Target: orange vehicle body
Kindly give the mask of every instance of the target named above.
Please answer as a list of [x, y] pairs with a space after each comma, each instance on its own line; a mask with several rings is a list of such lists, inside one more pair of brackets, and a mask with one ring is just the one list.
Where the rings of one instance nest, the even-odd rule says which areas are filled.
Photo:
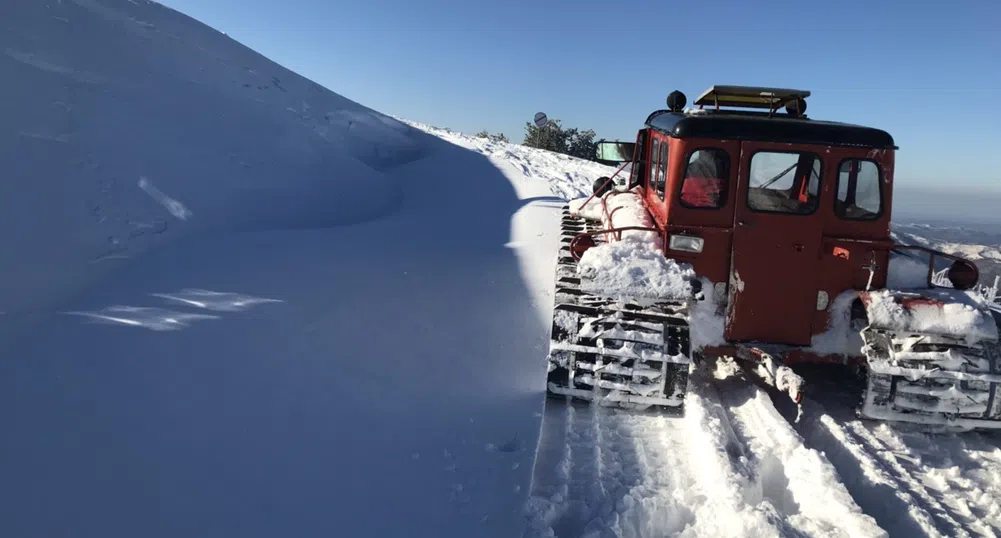
[[[651, 115], [636, 140], [628, 185], [640, 188], [643, 202], [660, 236], [660, 245], [666, 257], [691, 265], [698, 276], [710, 280], [725, 307], [725, 339], [730, 344], [761, 344], [788, 348], [782, 353], [784, 362], [846, 362], [843, 355], [819, 356], [807, 350], [814, 336], [828, 330], [829, 306], [838, 295], [849, 290], [882, 289], [886, 284], [889, 255], [895, 245], [890, 233], [895, 147], [891, 135], [878, 129], [769, 113], [707, 110], [705, 115], [663, 109]], [[761, 159], [793, 161], [795, 171], [788, 170], [778, 187], [762, 184]], [[844, 205], [858, 203], [854, 191], [860, 189], [864, 169], [869, 210], [851, 214]], [[701, 238], [701, 251], [671, 249], [671, 237], [677, 235]], [[711, 173], [692, 169], [697, 159], [710, 153], [714, 162]], [[780, 202], [771, 209], [759, 206], [769, 195]], [[720, 354], [733, 354], [733, 347], [715, 349]]]
[[[597, 179], [594, 194], [577, 207], [598, 201], [601, 216], [582, 217], [568, 206], [561, 223], [564, 243], [559, 259], [547, 388], [551, 394], [614, 403], [682, 408], [689, 366], [708, 358], [730, 358], [763, 374], [765, 381], [800, 402], [805, 381], [788, 366], [805, 362], [857, 364], [866, 384], [861, 414], [874, 419], [1001, 429], [1001, 341], [993, 330], [984, 329], [971, 341], [963, 331], [914, 322], [915, 316], [944, 316], [948, 306], [977, 309], [977, 317], [993, 329], [996, 318], [989, 307], [964, 294], [978, 284], [979, 271], [972, 262], [922, 246], [896, 245], [890, 230], [896, 146], [888, 132], [868, 127], [805, 118], [805, 91], [716, 85], [697, 99], [698, 110], [684, 110], [684, 94], [671, 92], [667, 109], [651, 113], [633, 143], [599, 141], [596, 160], [631, 165], [626, 189], [610, 189], [615, 177]], [[620, 241], [625, 230], [655, 230], [654, 241], [665, 257], [693, 269], [692, 298], [647, 306], [614, 303], [613, 298], [595, 296], [581, 288], [582, 275], [573, 264], [600, 241]], [[698, 342], [689, 337], [688, 322], [699, 326]], [[881, 309], [899, 311], [899, 319], [888, 320]], [[716, 321], [705, 320], [706, 307], [715, 309]], [[614, 212], [630, 206], [619, 220]], [[721, 106], [758, 110], [720, 110]], [[964, 357], [961, 365], [947, 357]], [[891, 260], [902, 269], [890, 271]]]

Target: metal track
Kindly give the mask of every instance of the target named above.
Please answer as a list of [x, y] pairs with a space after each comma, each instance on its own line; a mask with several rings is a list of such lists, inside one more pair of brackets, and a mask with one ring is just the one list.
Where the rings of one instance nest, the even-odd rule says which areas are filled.
[[[593, 229], [585, 219], [572, 216], [565, 205], [561, 223], [562, 237], [556, 272], [556, 289], [547, 384], [548, 393], [623, 407], [656, 407], [681, 408], [686, 390], [690, 358], [687, 304], [683, 302], [662, 302], [647, 306], [621, 302], [582, 291], [569, 245], [575, 235]], [[604, 241], [599, 235], [594, 237], [597, 243]]]
[[959, 336], [898, 332], [869, 327], [862, 331], [868, 363], [867, 384], [859, 414], [863, 417], [881, 420], [952, 426], [965, 429], [988, 428], [1001, 428], [1001, 350], [997, 341], [986, 341], [970, 346]]

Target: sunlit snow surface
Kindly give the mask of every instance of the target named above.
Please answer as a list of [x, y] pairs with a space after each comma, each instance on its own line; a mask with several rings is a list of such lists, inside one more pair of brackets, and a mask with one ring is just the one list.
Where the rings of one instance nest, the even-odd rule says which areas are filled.
[[10, 1], [0, 5], [0, 117], [4, 280], [0, 282], [0, 335], [4, 343], [0, 391], [0, 535], [13, 537], [368, 536], [508, 537], [513, 536], [974, 536], [1001, 533], [1001, 454], [994, 434], [927, 434], [856, 421], [850, 411], [855, 402], [817, 400], [795, 428], [763, 392], [727, 365], [694, 375], [685, 418], [544, 403], [544, 389], [560, 211], [567, 201], [589, 195], [593, 180], [614, 170], [595, 163], [395, 119], [332, 93], [183, 15], [147, 0]]

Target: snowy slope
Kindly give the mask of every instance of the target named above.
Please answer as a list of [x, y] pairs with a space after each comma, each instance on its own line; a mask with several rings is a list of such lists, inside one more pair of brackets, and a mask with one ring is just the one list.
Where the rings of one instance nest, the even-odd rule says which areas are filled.
[[403, 119], [406, 123], [454, 144], [471, 149], [485, 156], [499, 169], [518, 183], [536, 184], [540, 181], [547, 185], [554, 195], [567, 200], [588, 196], [592, 193], [593, 182], [599, 177], [612, 175], [616, 169], [598, 163], [548, 151], [543, 151], [513, 143], [498, 142], [487, 138], [475, 137], [450, 130], [410, 121]]
[[5, 126], [0, 152], [4, 172], [2, 229], [22, 231], [8, 235], [3, 260], [8, 278], [0, 286], [2, 310], [14, 312], [56, 302], [115, 267], [115, 260], [140, 254], [148, 248], [191, 233], [225, 229], [321, 227], [355, 222], [386, 213], [399, 204], [399, 188], [376, 171], [420, 155], [422, 142], [405, 126], [334, 94], [270, 62], [228, 38], [162, 6], [146, 0], [7, 1], [0, 10], [6, 29], [0, 39], [0, 60], [5, 82], [0, 89], [0, 114]]
[[901, 222], [892, 224], [893, 235], [896, 241], [904, 244], [919, 245], [962, 257], [974, 262], [981, 271], [981, 284], [990, 286], [996, 276], [1001, 276], [1001, 235], [994, 226], [919, 223], [911, 222]]
[[515, 184], [488, 159], [329, 92], [179, 13], [144, 0], [17, 1], [0, 4], [0, 105], [4, 279], [0, 285], [4, 355], [0, 375], [0, 422], [4, 434], [0, 467], [0, 535], [24, 537], [331, 536], [511, 536], [520, 533], [541, 417], [558, 202], [542, 179]]

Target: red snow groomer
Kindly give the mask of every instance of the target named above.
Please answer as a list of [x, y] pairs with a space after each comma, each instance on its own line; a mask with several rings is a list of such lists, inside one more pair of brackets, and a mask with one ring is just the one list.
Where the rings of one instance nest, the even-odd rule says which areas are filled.
[[[858, 414], [874, 419], [975, 428], [1001, 428], [1001, 363], [996, 322], [989, 303], [973, 291], [979, 280], [978, 268], [967, 260], [920, 246], [896, 245], [890, 231], [895, 144], [888, 132], [863, 126], [809, 119], [805, 114], [807, 91], [714, 85], [694, 102], [698, 109], [686, 109], [686, 96], [676, 90], [667, 97], [668, 109], [652, 112], [634, 142], [598, 142], [596, 160], [631, 166], [625, 188], [613, 188], [613, 177], [597, 179], [591, 199], [564, 208], [547, 387], [549, 393], [617, 405], [683, 408], [689, 369], [704, 358], [732, 356], [799, 403], [804, 381], [790, 368], [800, 363], [833, 363], [857, 367], [865, 382]], [[694, 271], [691, 297], [639, 302], [606, 295], [587, 287], [578, 265], [589, 249], [614, 243], [630, 232], [643, 232], [665, 258]]]

